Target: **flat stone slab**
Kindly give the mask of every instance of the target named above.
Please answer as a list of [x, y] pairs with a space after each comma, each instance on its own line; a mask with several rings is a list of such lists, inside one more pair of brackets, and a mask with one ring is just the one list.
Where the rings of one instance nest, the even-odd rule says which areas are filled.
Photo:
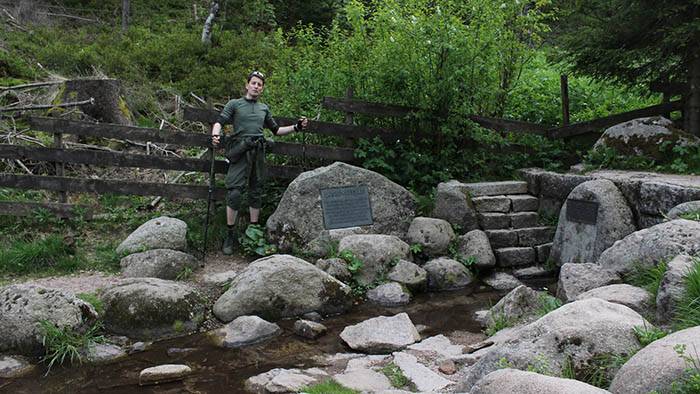
[[506, 213], [511, 210], [511, 200], [505, 196], [501, 195], [502, 196], [484, 196], [471, 198], [477, 212], [499, 212]]
[[501, 182], [486, 182], [465, 184], [464, 186], [471, 197], [490, 196], [497, 195], [520, 194], [526, 194], [528, 190], [527, 187], [527, 182], [521, 181], [503, 181]]
[[486, 213], [478, 213], [477, 216], [480, 227], [484, 230], [502, 229], [506, 229], [510, 227], [511, 220], [509, 215], [505, 213], [488, 212]]
[[516, 212], [529, 211], [538, 211], [539, 207], [539, 199], [535, 196], [523, 194], [524, 195], [510, 195], [506, 196], [511, 200], [512, 211]]
[[492, 247], [493, 248], [514, 247], [519, 246], [518, 238], [518, 234], [516, 230], [508, 229], [495, 229], [493, 230], [484, 230], [487, 236]]
[[514, 213], [509, 213], [508, 215], [510, 219], [510, 226], [515, 229], [534, 227], [536, 227], [539, 221], [539, 215], [535, 212], [516, 212]]
[[0, 378], [15, 378], [23, 376], [28, 374], [32, 372], [37, 367], [31, 364], [28, 359], [22, 356], [0, 356]]
[[434, 372], [424, 365], [418, 362], [418, 359], [414, 356], [401, 351], [400, 353], [394, 353], [394, 362], [402, 371], [404, 375], [409, 380], [416, 386], [419, 391], [426, 392], [434, 392], [445, 389], [447, 387], [455, 383], [444, 378]]
[[507, 248], [501, 248], [494, 250], [497, 260], [497, 265], [501, 267], [511, 267], [528, 265], [536, 263], [536, 255], [534, 247], [509, 247]]
[[158, 366], [144, 369], [139, 374], [139, 386], [160, 384], [174, 381], [181, 380], [190, 375], [193, 372], [189, 366], [178, 364], [166, 364]]

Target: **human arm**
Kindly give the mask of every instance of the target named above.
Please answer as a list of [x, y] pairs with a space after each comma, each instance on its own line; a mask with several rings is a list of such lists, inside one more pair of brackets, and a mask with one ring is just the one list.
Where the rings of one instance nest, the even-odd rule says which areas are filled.
[[301, 121], [294, 125], [279, 127], [279, 128], [275, 134], [275, 135], [280, 136], [288, 134], [295, 131], [298, 131], [307, 127], [308, 123], [308, 119], [304, 116], [302, 116], [299, 120]]

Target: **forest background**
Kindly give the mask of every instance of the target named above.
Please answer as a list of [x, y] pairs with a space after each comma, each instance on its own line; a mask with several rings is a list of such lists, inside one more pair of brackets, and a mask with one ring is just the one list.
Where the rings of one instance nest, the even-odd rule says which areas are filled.
[[[669, 152], [667, 160], [619, 157], [615, 152], [591, 153], [592, 140], [550, 140], [537, 135], [496, 132], [482, 128], [469, 119], [470, 113], [556, 126], [561, 124], [560, 75], [568, 74], [571, 123], [583, 121], [661, 103], [662, 95], [650, 93], [648, 84], [654, 75], [621, 76], [578, 67], [571, 48], [576, 36], [584, 37], [570, 22], [584, 3], [613, 22], [620, 2], [485, 0], [312, 0], [301, 2], [286, 0], [141, 0], [20, 0], [4, 5], [0, 30], [0, 87], [37, 81], [102, 76], [121, 79], [124, 84], [124, 96], [135, 125], [158, 128], [162, 121], [198, 132], [209, 131], [186, 124], [171, 110], [175, 98], [191, 105], [202, 105], [194, 96], [221, 106], [230, 99], [240, 97], [249, 71], [258, 70], [267, 75], [263, 100], [277, 116], [297, 117], [304, 114], [313, 120], [343, 123], [346, 114], [320, 108], [324, 96], [344, 97], [348, 88], [353, 88], [355, 99], [420, 108], [415, 115], [401, 120], [355, 115], [357, 125], [433, 132], [432, 138], [404, 138], [390, 145], [378, 139], [357, 141], [356, 155], [365, 167], [381, 173], [417, 194], [423, 214], [429, 214], [436, 184], [452, 179], [467, 181], [514, 179], [518, 168], [539, 167], [560, 172], [583, 160], [591, 165], [690, 173], [700, 170], [698, 151]], [[0, 133], [27, 129], [29, 112], [0, 112]], [[296, 132], [284, 139], [301, 143], [346, 144], [345, 140]], [[267, 195], [262, 217], [270, 215], [286, 184], [279, 180]], [[1, 200], [32, 200], [42, 193], [0, 189]], [[203, 27], [213, 5], [219, 6], [209, 39], [203, 40]], [[18, 96], [12, 90], [0, 92], [0, 107], [13, 106]], [[281, 156], [269, 158], [276, 164], [298, 164], [299, 158]], [[99, 196], [100, 203], [117, 211], [117, 197]], [[0, 165], [3, 172], [23, 171], [4, 160]], [[206, 183], [204, 173], [183, 180]], [[128, 24], [124, 24], [122, 9], [129, 2]], [[192, 156], [202, 153], [195, 147], [179, 153]], [[30, 135], [49, 140], [53, 137], [28, 131]], [[142, 197], [133, 197], [133, 204], [143, 204]], [[687, 13], [684, 8], [675, 8], [677, 14]]]

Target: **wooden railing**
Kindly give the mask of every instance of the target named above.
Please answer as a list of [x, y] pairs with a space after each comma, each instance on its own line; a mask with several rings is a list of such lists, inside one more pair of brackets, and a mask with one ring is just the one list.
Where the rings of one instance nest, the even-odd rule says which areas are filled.
[[[53, 148], [0, 144], [0, 159], [41, 161], [56, 163], [56, 176], [23, 175], [0, 173], [0, 187], [9, 188], [50, 190], [59, 192], [59, 203], [34, 203], [0, 202], [0, 215], [26, 216], [37, 209], [46, 209], [60, 216], [75, 216], [75, 208], [80, 209], [81, 216], [90, 218], [90, 207], [65, 204], [65, 192], [161, 196], [177, 198], [207, 199], [209, 186], [68, 177], [63, 175], [63, 164], [79, 164], [116, 167], [144, 168], [209, 173], [210, 163], [207, 159], [182, 158], [99, 150], [65, 149], [61, 140], [64, 134], [186, 146], [210, 147], [209, 133], [192, 133], [112, 124], [94, 123], [43, 117], [31, 117], [30, 122], [31, 129], [53, 134], [55, 143]], [[658, 115], [682, 109], [682, 102], [676, 101], [580, 123], [557, 127], [518, 121], [471, 115], [471, 120], [487, 128], [499, 131], [537, 134], [552, 138], [568, 138], [593, 133], [600, 133], [602, 129], [634, 118]], [[352, 124], [352, 114], [359, 113], [378, 116], [407, 118], [415, 115], [421, 109], [354, 100], [350, 90], [347, 99], [324, 97], [322, 108], [348, 113], [347, 122]], [[387, 129], [326, 122], [310, 121], [305, 133], [345, 137], [353, 139], [378, 137], [390, 141], [395, 141], [406, 136], [406, 132]], [[284, 142], [276, 142], [269, 153], [321, 159], [325, 161], [340, 161], [357, 164], [353, 148]], [[188, 107], [184, 111], [184, 120], [202, 122], [208, 124], [215, 122], [219, 115], [219, 111]], [[284, 166], [270, 165], [270, 175], [277, 178], [293, 179], [306, 169], [299, 166]], [[227, 172], [228, 164], [223, 160], [215, 160], [215, 173], [222, 174]], [[213, 199], [222, 200], [225, 196], [225, 189], [217, 186], [213, 191]], [[276, 117], [277, 122], [282, 125], [293, 124], [297, 119]]]

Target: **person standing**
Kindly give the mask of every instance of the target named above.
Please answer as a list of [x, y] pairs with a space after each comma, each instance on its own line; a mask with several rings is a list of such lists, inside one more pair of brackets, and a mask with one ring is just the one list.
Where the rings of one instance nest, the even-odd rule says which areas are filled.
[[264, 128], [271, 130], [274, 135], [279, 136], [288, 134], [306, 127], [309, 122], [304, 115], [293, 125], [280, 127], [273, 117], [269, 108], [258, 100], [264, 90], [265, 76], [256, 70], [249, 74], [248, 80], [245, 85], [245, 97], [229, 101], [212, 128], [212, 146], [217, 147], [221, 141], [223, 125], [231, 122], [233, 131], [224, 135], [224, 146], [229, 163], [225, 185], [227, 189], [226, 206], [226, 219], [228, 228], [223, 247], [223, 253], [227, 255], [232, 254], [237, 245], [237, 235], [235, 231], [235, 225], [243, 201], [243, 189], [247, 186], [247, 203], [249, 210], [251, 224], [259, 224], [259, 217], [262, 200], [262, 188], [267, 177], [267, 167], [265, 156], [268, 142], [264, 137]]

